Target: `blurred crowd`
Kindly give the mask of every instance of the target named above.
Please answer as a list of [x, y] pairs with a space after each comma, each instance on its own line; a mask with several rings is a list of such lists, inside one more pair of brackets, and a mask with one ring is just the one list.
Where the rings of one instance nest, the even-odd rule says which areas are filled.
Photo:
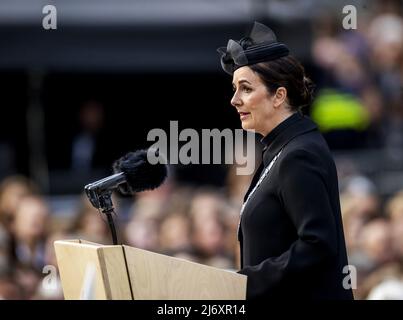
[[314, 68], [313, 76], [316, 84], [316, 98], [310, 110], [310, 115], [316, 122], [325, 136], [332, 150], [341, 149], [385, 148], [385, 156], [394, 159], [403, 160], [403, 53], [403, 34], [402, 1], [387, 0], [389, 1], [371, 1], [373, 7], [357, 6], [357, 29], [344, 29], [342, 22], [343, 17], [334, 17], [325, 13], [313, 21], [313, 38], [311, 50], [312, 61]]
[[[116, 219], [120, 243], [228, 270], [237, 270], [239, 266], [239, 245], [236, 236], [242, 197], [250, 182], [250, 177], [237, 175], [229, 170], [227, 187], [223, 189], [177, 185], [171, 177], [158, 189], [137, 194], [135, 198], [128, 199], [116, 196], [114, 200], [117, 214]], [[111, 238], [105, 217], [91, 205], [85, 195], [79, 196], [74, 215], [66, 220], [63, 215], [52, 213], [50, 203], [26, 177], [10, 176], [2, 181], [0, 187], [0, 299], [63, 299], [59, 277], [56, 287], [46, 287], [47, 266], [57, 266], [53, 244], [55, 240], [80, 239], [103, 244], [111, 244]], [[384, 201], [377, 192], [377, 188], [368, 178], [361, 176], [350, 176], [342, 180], [341, 203], [345, 235], [351, 269], [347, 283], [353, 286], [356, 299], [403, 299], [403, 189]], [[119, 219], [120, 204], [129, 201], [127, 219]]]
[[[312, 76], [317, 86], [316, 99], [308, 111], [325, 136], [332, 150], [355, 150], [365, 148], [377, 148], [384, 158], [403, 163], [403, 22], [401, 1], [374, 1], [372, 9], [358, 8], [358, 30], [343, 30], [339, 18], [324, 14], [313, 21], [312, 60]], [[134, 199], [115, 198], [116, 212], [120, 210], [119, 204], [124, 200], [130, 202], [126, 221], [117, 217], [121, 243], [229, 270], [239, 269], [239, 249], [236, 235], [241, 201], [252, 177], [236, 175], [232, 166], [228, 171], [227, 182], [223, 188], [189, 186], [180, 184], [172, 178], [157, 190], [137, 194]], [[37, 186], [25, 176], [10, 176], [0, 181], [0, 299], [63, 299], [60, 283], [53, 291], [42, 284], [47, 274], [43, 272], [45, 265], [57, 266], [53, 243], [57, 239], [81, 239], [106, 244], [111, 243], [109, 231], [105, 218], [91, 205], [83, 194], [75, 208], [65, 208], [76, 213], [68, 219], [62, 219], [52, 211], [48, 197], [42, 194]], [[351, 282], [356, 299], [403, 299], [403, 183], [386, 197], [370, 179], [358, 171], [347, 174], [340, 169], [341, 204], [345, 236], [349, 258]], [[95, 144], [84, 133], [75, 140], [75, 156], [77, 167], [90, 166], [88, 152]]]
[[[403, 22], [402, 15], [403, 5], [401, 1], [371, 1], [372, 7], [357, 7], [358, 25], [356, 30], [343, 30], [340, 21], [325, 14], [313, 23], [314, 36], [311, 50], [313, 63], [316, 68], [316, 98], [310, 110], [311, 117], [319, 126], [332, 150], [362, 150], [366, 148], [377, 150], [380, 167], [371, 169], [379, 175], [385, 174], [382, 169], [386, 167], [392, 168], [391, 175], [399, 176], [403, 165]], [[386, 192], [358, 170], [345, 173], [342, 164], [338, 165], [341, 190], [341, 202], [345, 235], [350, 264], [356, 272], [356, 280], [354, 293], [356, 299], [403, 299], [403, 217], [403, 182], [399, 182]], [[371, 159], [367, 158], [363, 163], [370, 163]]]
[[[244, 192], [249, 182], [249, 177], [241, 176], [233, 176], [230, 190], [219, 190], [206, 187], [197, 188], [176, 185], [170, 177], [158, 190], [139, 193], [132, 199], [126, 199], [118, 196], [114, 198], [117, 225], [120, 243], [229, 270], [235, 270], [239, 265], [239, 253], [236, 234], [238, 223], [238, 217], [242, 196], [239, 192]], [[53, 244], [55, 240], [70, 239], [80, 239], [103, 244], [111, 244], [111, 238], [105, 217], [91, 205], [85, 195], [80, 196], [74, 216], [67, 220], [59, 213], [51, 212], [51, 206], [47, 198], [40, 194], [37, 187], [24, 176], [10, 176], [0, 183], [0, 299], [59, 299], [63, 297], [60, 284], [52, 289], [46, 287], [45, 279], [47, 274], [45, 266], [57, 266]], [[120, 203], [129, 201], [128, 219], [119, 219]]]
[[348, 178], [345, 188], [341, 195], [341, 205], [345, 236], [350, 265], [353, 266], [353, 271], [349, 270], [352, 280], [351, 285], [353, 286], [356, 299], [403, 299], [403, 189], [397, 192], [387, 199], [380, 197], [375, 186], [368, 178], [361, 176], [353, 176]]

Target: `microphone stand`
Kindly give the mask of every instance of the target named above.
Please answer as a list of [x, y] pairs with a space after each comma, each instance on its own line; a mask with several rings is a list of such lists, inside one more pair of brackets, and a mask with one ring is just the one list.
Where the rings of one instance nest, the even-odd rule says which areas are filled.
[[112, 201], [112, 190], [106, 190], [102, 191], [91, 189], [86, 186], [85, 190], [88, 197], [93, 206], [101, 210], [101, 212], [105, 214], [107, 218], [108, 223], [111, 233], [112, 237], [113, 245], [117, 245], [118, 243], [117, 238], [117, 234], [113, 218], [114, 209]]

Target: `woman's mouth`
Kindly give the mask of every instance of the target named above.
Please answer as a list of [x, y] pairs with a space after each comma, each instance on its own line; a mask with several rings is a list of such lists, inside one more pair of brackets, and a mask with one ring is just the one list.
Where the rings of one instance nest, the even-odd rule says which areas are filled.
[[240, 118], [242, 120], [248, 117], [250, 114], [249, 112], [239, 112]]

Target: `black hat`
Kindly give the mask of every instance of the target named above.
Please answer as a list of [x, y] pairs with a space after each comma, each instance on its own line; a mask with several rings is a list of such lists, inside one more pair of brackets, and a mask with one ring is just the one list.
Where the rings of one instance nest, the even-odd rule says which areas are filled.
[[232, 75], [234, 71], [240, 67], [254, 64], [260, 62], [273, 60], [289, 55], [289, 50], [285, 44], [278, 42], [274, 33], [271, 29], [261, 23], [255, 22], [249, 36], [247, 36], [238, 41], [230, 39], [228, 42], [227, 47], [221, 47], [217, 49], [221, 56], [221, 65], [224, 71], [229, 74]]

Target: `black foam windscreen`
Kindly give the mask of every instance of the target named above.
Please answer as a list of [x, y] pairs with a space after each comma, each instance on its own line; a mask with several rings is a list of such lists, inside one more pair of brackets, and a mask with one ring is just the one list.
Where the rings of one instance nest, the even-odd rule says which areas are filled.
[[[168, 173], [167, 165], [162, 163], [152, 164], [148, 161], [147, 154], [148, 150], [141, 149], [127, 154], [114, 162], [113, 167], [114, 173], [124, 172], [127, 181], [119, 187], [120, 191], [124, 194], [131, 194], [138, 192], [155, 189], [161, 185], [167, 177]], [[158, 157], [158, 150], [149, 152], [155, 152]]]

